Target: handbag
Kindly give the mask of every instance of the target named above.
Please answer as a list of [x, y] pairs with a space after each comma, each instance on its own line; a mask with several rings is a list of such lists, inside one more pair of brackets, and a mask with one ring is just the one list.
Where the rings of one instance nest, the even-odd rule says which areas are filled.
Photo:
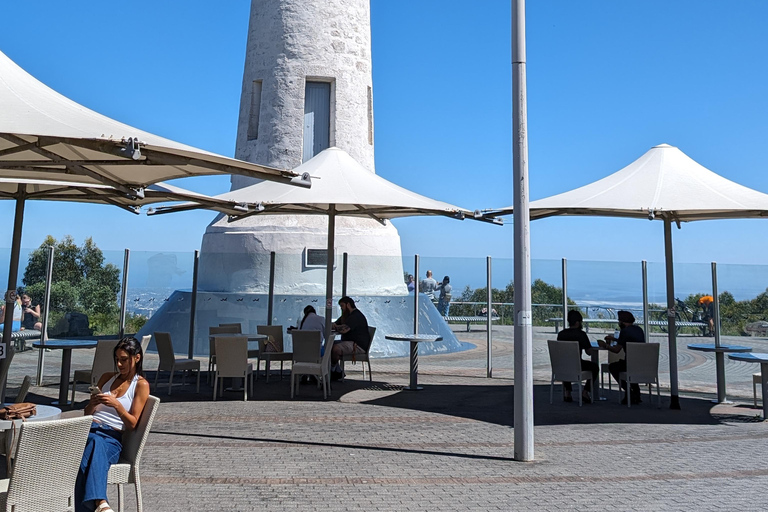
[[0, 411], [0, 420], [15, 420], [19, 419], [26, 420], [26, 418], [36, 415], [36, 407], [35, 403], [23, 402], [21, 403], [11, 404], [1, 408]]

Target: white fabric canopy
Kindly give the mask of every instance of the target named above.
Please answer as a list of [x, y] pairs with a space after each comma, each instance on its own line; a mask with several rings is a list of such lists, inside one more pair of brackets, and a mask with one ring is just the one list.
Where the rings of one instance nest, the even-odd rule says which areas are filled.
[[[240, 174], [257, 178], [287, 182], [296, 175], [292, 172], [275, 169], [237, 160], [198, 149], [140, 130], [97, 113], [57, 93], [24, 71], [0, 51], [0, 177], [23, 177], [33, 179], [50, 179], [91, 183], [103, 183], [127, 192], [161, 181], [197, 175]], [[129, 140], [138, 142], [139, 152], [135, 152], [136, 145], [129, 147]], [[114, 101], [131, 101], [117, 97]]]
[[[720, 176], [699, 164], [677, 148], [666, 144], [662, 144], [652, 148], [639, 158], [624, 168], [604, 178], [579, 188], [530, 203], [530, 217], [535, 219], [556, 215], [583, 215], [649, 218], [652, 211], [654, 218], [661, 219], [667, 217], [674, 221], [688, 221], [712, 219], [761, 217], [768, 216], [768, 195], [738, 184]], [[504, 215], [512, 213], [512, 207], [490, 211], [495, 214]]]

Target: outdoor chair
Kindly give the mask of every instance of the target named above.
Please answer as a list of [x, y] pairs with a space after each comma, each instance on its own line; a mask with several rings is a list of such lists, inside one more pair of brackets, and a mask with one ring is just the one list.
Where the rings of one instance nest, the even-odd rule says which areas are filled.
[[[330, 376], [330, 364], [332, 349], [332, 341], [326, 343], [326, 347], [323, 355], [319, 362], [295, 362], [292, 367], [291, 378], [291, 398], [298, 394], [299, 388], [300, 376], [305, 375], [314, 375], [318, 380], [319, 384], [323, 386], [323, 396], [326, 400], [331, 393]], [[294, 343], [303, 336], [307, 338], [313, 337], [319, 341], [320, 335], [319, 331], [293, 331], [295, 337], [295, 333], [314, 333], [312, 334], [300, 334], [298, 338], [294, 337]], [[316, 352], [319, 353], [319, 347]]]
[[296, 365], [300, 363], [320, 364], [321, 360], [320, 354], [322, 345], [322, 337], [320, 331], [310, 330], [293, 330], [291, 334], [293, 339], [293, 351], [291, 379], [291, 398], [293, 398], [297, 380]]
[[554, 388], [555, 381], [568, 382], [577, 382], [578, 386], [579, 406], [582, 407], [582, 381], [589, 380], [591, 384], [590, 389], [594, 389], [595, 384], [592, 380], [592, 375], [590, 371], [582, 371], [581, 366], [581, 352], [578, 342], [574, 341], [566, 341], [548, 340], [548, 346], [552, 371], [550, 387], [550, 404], [553, 404]]
[[600, 365], [601, 371], [601, 388], [604, 389], [604, 376], [608, 373], [608, 383], [609, 391], [612, 391], [612, 382], [609, 369], [610, 364], [618, 361], [625, 358], [623, 350], [617, 353], [608, 351], [608, 359], [607, 363], [603, 363]]
[[[280, 361], [281, 365], [280, 370], [280, 375], [281, 381], [283, 376], [283, 369], [284, 361], [292, 361], [292, 353], [284, 351], [283, 336], [283, 325], [261, 325], [257, 327], [257, 333], [271, 336], [272, 340], [259, 340], [259, 352], [257, 362], [257, 377], [260, 366], [260, 362], [265, 360], [265, 366], [266, 382], [269, 382], [270, 370], [271, 361]], [[269, 349], [267, 344], [271, 341], [273, 344], [273, 348]]]
[[[762, 377], [761, 373], [756, 373], [752, 375], [753, 379], [753, 393], [754, 407], [757, 408], [757, 386], [760, 385], [761, 389], [761, 396], [762, 394]], [[762, 398], [765, 400], [765, 397]]]
[[240, 324], [221, 324], [218, 326], [213, 326], [209, 327], [209, 350], [208, 379], [209, 383], [213, 377], [213, 373], [216, 363], [216, 358], [215, 345], [211, 336], [217, 334], [223, 334], [227, 333], [236, 334], [241, 334], [241, 329]]
[[[369, 354], [369, 352], [366, 352], [362, 354], [344, 354], [341, 360], [342, 370], [344, 372], [344, 362], [351, 361], [354, 365], [357, 361], [361, 362], [363, 373], [363, 379], [365, 379], [366, 372], [365, 367], [365, 363], [368, 362], [368, 375], [369, 381], [372, 381], [372, 375]], [[368, 328], [371, 341], [372, 344], [374, 337], [376, 331], [376, 327], [369, 326]], [[369, 350], [370, 352], [370, 345]]]
[[[12, 430], [0, 430], [0, 455], [8, 456], [8, 453], [13, 451], [8, 449], [7, 444], [12, 441], [13, 435]], [[21, 403], [25, 401], [31, 384], [31, 376], [27, 375], [24, 378], [19, 391], [13, 403]]]
[[92, 416], [82, 416], [77, 418], [24, 422], [20, 428], [15, 453], [13, 470], [9, 479], [0, 480], [0, 511], [4, 512], [70, 511], [74, 510], [75, 501], [74, 494], [75, 483], [92, 421]]
[[31, 381], [32, 379], [30, 375], [26, 375], [23, 380], [16, 398], [14, 403], [21, 403], [25, 401], [31, 385]]
[[138, 423], [133, 430], [127, 431], [123, 434], [123, 446], [119, 462], [111, 465], [108, 474], [108, 484], [116, 484], [118, 488], [118, 512], [124, 512], [124, 484], [134, 484], [136, 493], [137, 511], [142, 512], [143, 508], [141, 492], [139, 467], [141, 456], [147, 440], [152, 424], [160, 403], [160, 399], [150, 394]]
[[152, 337], [152, 335], [147, 335], [143, 336], [140, 343], [142, 351], [142, 355], [145, 355]]
[[114, 350], [118, 343], [118, 340], [103, 340], [98, 342], [95, 351], [91, 370], [75, 370], [73, 380], [71, 401], [75, 402], [75, 393], [77, 382], [83, 382], [92, 385], [96, 385], [104, 373], [116, 371], [114, 355]]
[[217, 361], [214, 379], [213, 400], [216, 401], [217, 389], [219, 392], [219, 396], [223, 395], [223, 386], [219, 389], [219, 384], [224, 377], [237, 378], [243, 378], [243, 383], [244, 401], [248, 400], [248, 384], [250, 381], [251, 393], [253, 395], [253, 368], [252, 364], [248, 362], [248, 341], [246, 336], [234, 336], [225, 338], [215, 337], [214, 342], [216, 347]]
[[620, 373], [619, 381], [625, 380], [627, 393], [627, 406], [631, 408], [630, 384], [648, 384], [649, 396], [652, 404], [652, 384], [655, 384], [657, 389], [657, 404], [660, 409], [661, 406], [658, 373], [659, 351], [660, 344], [656, 343], [627, 343], [625, 348], [626, 356], [627, 370]]
[[241, 323], [221, 323], [220, 322], [219, 327], [231, 329], [236, 329], [232, 331], [227, 332], [242, 333], [242, 327]]
[[154, 334], [159, 356], [159, 362], [155, 377], [154, 385], [157, 389], [158, 376], [161, 371], [169, 371], [168, 395], [171, 394], [174, 373], [177, 371], [183, 371], [182, 386], [185, 382], [186, 372], [192, 370], [197, 371], [197, 385], [196, 392], [199, 393], [200, 387], [200, 361], [193, 359], [176, 359], [170, 333], [164, 332], [155, 332]]

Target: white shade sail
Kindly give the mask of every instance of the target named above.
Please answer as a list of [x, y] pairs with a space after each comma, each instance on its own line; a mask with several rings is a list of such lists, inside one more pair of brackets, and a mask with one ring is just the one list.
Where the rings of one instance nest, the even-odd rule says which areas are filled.
[[[639, 158], [624, 168], [600, 180], [567, 192], [531, 202], [530, 207], [531, 220], [557, 215], [584, 215], [647, 218], [651, 217], [661, 219], [667, 217], [673, 221], [688, 221], [712, 219], [761, 217], [768, 216], [768, 195], [746, 187], [722, 177], [699, 164], [676, 147], [664, 144], [652, 148]], [[488, 211], [496, 215], [505, 215], [513, 213], [511, 207]]]
[[[247, 214], [314, 214], [327, 215], [331, 205], [335, 205], [335, 215], [372, 217], [378, 220], [415, 215], [440, 215], [458, 218], [475, 218], [472, 211], [421, 195], [394, 184], [366, 169], [343, 150], [333, 147], [323, 151], [294, 170], [298, 174], [311, 176], [312, 185], [310, 189], [291, 187], [272, 182], [263, 182], [222, 194], [214, 197], [248, 206], [251, 211]], [[154, 213], [164, 213], [199, 208], [196, 204], [184, 204], [157, 208]]]
[[95, 112], [57, 93], [24, 71], [0, 51], [0, 177], [12, 178], [49, 179], [87, 183], [103, 183], [130, 194], [151, 184], [172, 179], [200, 175], [218, 175], [240, 174], [256, 178], [289, 182], [295, 173], [254, 164], [203, 151], [129, 126]]

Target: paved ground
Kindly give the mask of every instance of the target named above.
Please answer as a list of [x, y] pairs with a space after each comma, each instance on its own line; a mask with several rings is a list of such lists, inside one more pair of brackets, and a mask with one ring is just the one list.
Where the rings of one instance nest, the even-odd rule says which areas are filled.
[[[363, 381], [357, 367], [348, 367], [348, 380], [333, 386], [333, 400], [323, 401], [319, 389], [303, 385], [299, 399], [290, 400], [288, 380], [258, 381], [256, 398], [244, 403], [238, 393], [226, 394], [223, 401], [211, 402], [211, 388], [205, 385], [198, 396], [192, 387], [175, 388], [172, 396], [156, 391], [163, 401], [143, 462], [144, 502], [147, 511], [228, 510], [592, 510], [607, 508], [621, 510], [763, 510], [768, 479], [768, 424], [758, 420], [758, 410], [752, 408], [751, 375], [758, 367], [728, 362], [729, 395], [744, 399], [733, 406], [712, 406], [714, 366], [712, 356], [686, 351], [685, 344], [703, 339], [686, 337], [680, 344], [682, 411], [669, 411], [667, 401], [660, 410], [647, 401], [630, 409], [619, 405], [615, 388], [608, 401], [582, 407], [557, 399], [549, 405], [549, 373], [545, 341], [552, 333], [537, 328], [534, 355], [536, 462], [524, 463], [513, 461], [512, 331], [501, 327], [494, 334], [494, 379], [485, 379], [485, 331], [458, 333], [461, 339], [479, 344], [478, 348], [458, 354], [422, 357], [420, 380], [426, 389], [417, 393], [402, 391], [408, 380], [406, 359], [373, 361], [374, 382]], [[56, 394], [58, 354], [48, 353], [46, 387], [34, 388], [32, 398], [43, 404]], [[18, 385], [24, 373], [34, 374], [35, 353], [17, 354], [9, 385]], [[767, 340], [751, 338], [738, 340], [766, 352]], [[87, 368], [90, 355], [81, 350], [72, 365]], [[154, 368], [154, 356], [149, 356], [148, 369]], [[77, 399], [86, 400], [85, 385]]]

